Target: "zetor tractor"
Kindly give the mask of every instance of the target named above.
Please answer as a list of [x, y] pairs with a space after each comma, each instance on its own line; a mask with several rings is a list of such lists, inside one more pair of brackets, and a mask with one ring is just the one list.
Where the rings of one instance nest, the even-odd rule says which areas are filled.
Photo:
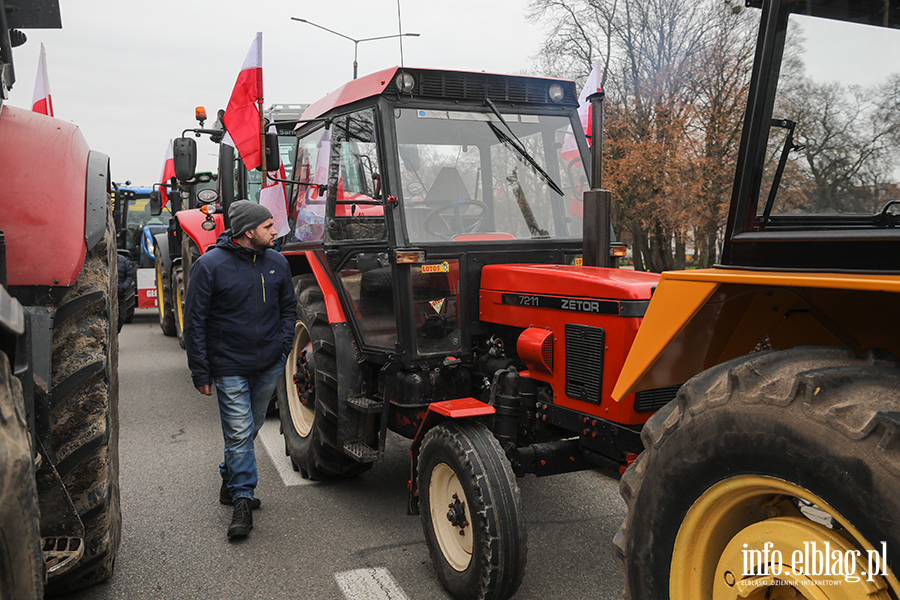
[[[651, 413], [673, 398], [675, 388], [641, 392], [617, 404], [610, 395], [659, 276], [610, 268], [623, 246], [610, 243], [607, 194], [595, 190], [584, 202], [588, 147], [577, 113], [578, 98], [573, 81], [394, 67], [353, 81], [308, 108], [298, 129], [289, 219], [293, 229], [281, 248], [292, 268], [298, 301], [295, 342], [277, 392], [285, 445], [295, 468], [310, 479], [346, 478], [364, 472], [382, 457], [388, 429], [412, 440], [409, 511], [420, 512], [427, 543], [442, 584], [458, 598], [509, 598], [521, 584], [526, 560], [526, 531], [516, 477], [603, 468], [617, 475], [642, 448], [639, 430]], [[583, 229], [590, 232], [583, 252]]]
[[[644, 451], [621, 478], [621, 491], [629, 512], [614, 544], [625, 571], [627, 600], [664, 600], [900, 598], [900, 331], [900, 111], [896, 57], [900, 55], [900, 3], [895, 1], [805, 0], [748, 0], [747, 5], [761, 9], [758, 42], [720, 268], [663, 274], [612, 395], [627, 407], [634, 391], [683, 384], [677, 396], [643, 426]], [[772, 351], [751, 352], [765, 337]]]
[[[106, 155], [90, 150], [78, 128], [70, 123], [2, 103], [15, 80], [10, 50], [26, 41], [20, 28], [60, 28], [59, 4], [51, 2], [16, 3], [15, 8], [0, 0], [0, 154], [2, 231], [0, 235], [0, 598], [40, 599], [44, 590], [57, 593], [78, 589], [111, 577], [121, 532], [118, 475], [117, 282], [115, 234], [109, 204], [109, 161]], [[37, 243], [52, 232], [53, 245]]]

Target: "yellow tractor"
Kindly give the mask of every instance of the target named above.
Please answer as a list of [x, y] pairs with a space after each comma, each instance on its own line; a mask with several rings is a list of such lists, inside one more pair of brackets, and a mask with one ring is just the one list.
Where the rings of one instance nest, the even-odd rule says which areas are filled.
[[897, 576], [900, 553], [900, 381], [900, 159], [900, 64], [900, 4], [895, 0], [748, 0], [747, 6], [761, 9], [759, 36], [721, 262], [715, 269], [663, 273], [613, 392], [613, 397], [682, 384], [676, 398], [656, 413], [641, 430], [644, 450], [623, 475], [620, 488], [629, 511], [614, 544], [626, 574], [625, 599], [709, 600], [799, 598], [900, 599]]

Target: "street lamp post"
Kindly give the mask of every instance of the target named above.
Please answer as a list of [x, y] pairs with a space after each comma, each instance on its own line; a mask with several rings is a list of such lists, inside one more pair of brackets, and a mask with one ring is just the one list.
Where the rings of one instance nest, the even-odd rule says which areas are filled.
[[404, 33], [366, 38], [356, 39], [333, 30], [302, 18], [291, 17], [291, 20], [302, 22], [324, 30], [328, 32], [353, 42], [354, 46], [353, 79], [357, 79], [358, 67], [357, 59], [358, 55], [358, 44], [362, 42], [401, 37], [418, 37], [420, 33]]

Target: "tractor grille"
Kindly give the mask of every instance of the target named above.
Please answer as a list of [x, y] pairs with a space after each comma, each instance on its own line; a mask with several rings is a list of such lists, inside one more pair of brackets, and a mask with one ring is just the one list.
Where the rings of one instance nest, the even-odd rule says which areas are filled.
[[[477, 100], [482, 100], [489, 96], [490, 100], [522, 103], [550, 103], [548, 90], [553, 81], [511, 76], [500, 76], [481, 73], [438, 72], [421, 71], [420, 76], [418, 95], [425, 97]], [[565, 91], [564, 104], [574, 102], [574, 88], [566, 82], [561, 82]]]
[[565, 390], [568, 397], [597, 404], [601, 403], [602, 395], [602, 389], [605, 331], [601, 328], [571, 324], [566, 324], [565, 329], [566, 351], [566, 377]]
[[656, 411], [675, 398], [681, 385], [674, 385], [655, 389], [638, 392], [635, 395], [635, 412], [645, 412]]

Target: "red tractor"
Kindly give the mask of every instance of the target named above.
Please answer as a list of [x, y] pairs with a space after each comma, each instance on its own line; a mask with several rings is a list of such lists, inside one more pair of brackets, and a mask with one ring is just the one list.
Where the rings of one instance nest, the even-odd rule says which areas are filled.
[[346, 478], [365, 472], [382, 457], [388, 429], [412, 440], [409, 511], [420, 514], [426, 539], [441, 582], [455, 597], [508, 599], [521, 584], [526, 558], [526, 534], [516, 477], [602, 468], [618, 475], [642, 448], [640, 427], [652, 413], [674, 397], [675, 387], [633, 394], [618, 404], [610, 395], [659, 276], [612, 268], [622, 246], [611, 242], [606, 193], [596, 191], [582, 199], [589, 173], [588, 147], [578, 116], [574, 82], [554, 79], [394, 67], [353, 81], [307, 108], [299, 125], [290, 192], [290, 232], [281, 249], [292, 267], [298, 300], [295, 342], [277, 392], [286, 449], [296, 469], [311, 479]]
[[[3, 174], [0, 208], [4, 217], [0, 242], [0, 522], [0, 598], [41, 598], [43, 589], [56, 592], [74, 590], [111, 577], [120, 537], [121, 521], [118, 480], [117, 283], [115, 232], [109, 204], [109, 157], [89, 148], [78, 128], [65, 121], [5, 105], [0, 98], [0, 164]], [[26, 41], [20, 29], [61, 27], [58, 4], [51, 2], [17, 3], [14, 8], [0, 0], [0, 66], [2, 99], [15, 81], [10, 49]], [[37, 243], [53, 231], [52, 246]]]

